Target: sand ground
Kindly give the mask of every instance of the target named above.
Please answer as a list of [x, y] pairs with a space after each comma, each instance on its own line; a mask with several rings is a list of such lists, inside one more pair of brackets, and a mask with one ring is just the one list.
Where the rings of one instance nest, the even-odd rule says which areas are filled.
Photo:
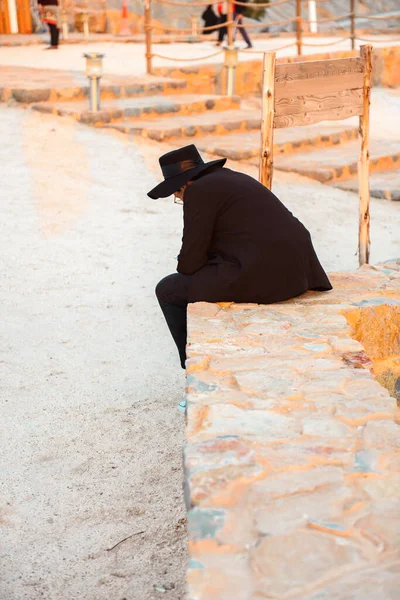
[[[0, 64], [28, 67], [35, 67], [67, 70], [73, 72], [81, 72], [85, 70], [85, 60], [82, 55], [85, 52], [97, 52], [104, 53], [104, 72], [122, 75], [144, 75], [146, 71], [145, 52], [145, 45], [141, 43], [129, 44], [114, 42], [100, 42], [98, 43], [60, 46], [58, 52], [45, 52], [42, 46], [38, 45], [21, 47], [0, 47]], [[223, 52], [215, 46], [215, 40], [199, 43], [186, 43], [154, 44], [151, 52], [164, 58], [154, 57], [153, 62], [154, 67], [198, 64], [198, 58], [201, 63], [223, 63], [224, 57]], [[295, 36], [289, 37], [258, 38], [254, 40], [254, 50], [239, 53], [239, 60], [261, 60], [263, 51], [276, 51], [278, 57], [297, 55]], [[303, 54], [314, 54], [326, 51], [332, 52], [350, 50], [350, 40], [341, 41], [339, 37], [326, 36], [317, 38], [304, 36], [304, 45]], [[375, 47], [388, 46], [395, 46], [400, 44], [400, 37], [371, 35], [371, 42]], [[243, 50], [245, 43], [239, 38], [237, 46]], [[356, 41], [356, 47], [369, 42], [360, 41]], [[47, 43], [48, 35], [43, 38]]]
[[[159, 278], [174, 270], [181, 237], [182, 211], [169, 199], [151, 202], [145, 195], [158, 176], [157, 158], [162, 150], [157, 143], [133, 142], [118, 133], [87, 128], [74, 122], [11, 107], [0, 107], [0, 129], [7, 142], [0, 145], [0, 166], [2, 186], [0, 234], [2, 339], [0, 360], [2, 417], [0, 421], [2, 452], [0, 600], [151, 600], [160, 596], [172, 600], [184, 599], [185, 549], [185, 511], [182, 492], [181, 454], [184, 441], [184, 421], [176, 406], [184, 391], [184, 376], [152, 291]], [[318, 254], [327, 270], [356, 269], [358, 196], [289, 174], [275, 173], [274, 191], [311, 231]], [[372, 263], [400, 255], [399, 203], [372, 199]], [[112, 549], [117, 542], [133, 534], [131, 538]], [[253, 166], [242, 168], [256, 176]]]

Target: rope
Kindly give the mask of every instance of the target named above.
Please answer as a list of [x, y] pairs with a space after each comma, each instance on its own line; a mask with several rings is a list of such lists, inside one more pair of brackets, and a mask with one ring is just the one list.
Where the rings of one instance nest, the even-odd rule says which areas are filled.
[[302, 42], [301, 41], [302, 46], [315, 47], [331, 46], [334, 45], [341, 43], [343, 41], [351, 38], [350, 34], [349, 36], [344, 37], [337, 40], [333, 42], [327, 43], [321, 43], [313, 44]]
[[269, 27], [273, 25], [278, 25], [287, 23], [291, 22], [295, 22], [299, 20], [296, 16], [293, 18], [279, 21], [264, 23], [259, 22], [261, 23], [255, 24], [253, 23], [237, 24], [237, 29], [244, 28], [259, 28], [268, 26]]
[[212, 1], [206, 2], [183, 2], [167, 0], [158, 0], [156, 1], [162, 4], [167, 4], [177, 6], [206, 6], [211, 5], [209, 4], [215, 5], [219, 4], [219, 2], [211, 0]]
[[[362, 41], [370, 42], [374, 43], [375, 42], [380, 42], [378, 41], [380, 40], [367, 38], [356, 36], [356, 39]], [[391, 38], [383, 40], [381, 41], [388, 42], [398, 42], [400, 41], [400, 37], [396, 37], [398, 38]]]
[[220, 50], [210, 55], [194, 58], [181, 58], [183, 59], [178, 58], [170, 57], [158, 54], [152, 54], [151, 57], [156, 57], [168, 60], [179, 62], [183, 62], [198, 61], [205, 60], [212, 57], [216, 56], [224, 52], [223, 50]]
[[392, 15], [386, 16], [385, 14], [381, 16], [367, 16], [355, 15], [355, 17], [356, 19], [373, 20], [399, 19], [400, 17], [400, 15]]
[[294, 46], [298, 45], [297, 44], [296, 42], [292, 42], [292, 43], [282, 46], [278, 48], [273, 48], [269, 50], [250, 50], [244, 49], [238, 51], [248, 54], [252, 53], [263, 54], [270, 51], [277, 51], [288, 48]]
[[227, 21], [227, 22], [213, 26], [203, 27], [199, 26], [202, 31], [206, 31], [208, 30], [210, 31], [225, 27], [232, 24], [232, 25], [236, 22], [232, 21]]
[[350, 13], [336, 17], [330, 18], [319, 19], [316, 21], [312, 21], [314, 22], [318, 23], [317, 24], [326, 22], [342, 20], [343, 19], [351, 17], [353, 14], [354, 13]]
[[[166, 32], [190, 33], [192, 33], [194, 29], [183, 29], [171, 27], [163, 26], [154, 27], [153, 25], [152, 29], [162, 29]], [[222, 24], [214, 25], [216, 26], [205, 27], [201, 27], [201, 25], [198, 25], [198, 29], [200, 32], [206, 30], [216, 30], [228, 26], [226, 25], [234, 24], [233, 20]]]
[[[247, 3], [234, 0], [234, 4], [239, 6], [254, 7], [260, 7], [258, 8], [265, 7], [271, 7], [279, 5], [284, 4], [290, 1], [291, 0], [275, 0], [274, 2], [266, 3], [260, 3], [260, 4], [252, 2]], [[323, 0], [326, 1], [328, 0]]]

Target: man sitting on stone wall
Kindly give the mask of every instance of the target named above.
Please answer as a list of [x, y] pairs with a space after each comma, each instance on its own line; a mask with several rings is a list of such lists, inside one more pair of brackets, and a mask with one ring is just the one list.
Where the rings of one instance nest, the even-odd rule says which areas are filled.
[[162, 155], [159, 160], [165, 180], [148, 193], [149, 198], [163, 198], [174, 194], [176, 202], [183, 204], [184, 224], [182, 247], [178, 258], [177, 273], [169, 275], [157, 283], [156, 294], [170, 331], [178, 349], [182, 368], [185, 368], [187, 331], [187, 305], [196, 301], [270, 304], [287, 300], [310, 290], [326, 291], [333, 288], [317, 257], [308, 231], [279, 200], [272, 192], [250, 176], [224, 168], [226, 158], [204, 163], [194, 144]]

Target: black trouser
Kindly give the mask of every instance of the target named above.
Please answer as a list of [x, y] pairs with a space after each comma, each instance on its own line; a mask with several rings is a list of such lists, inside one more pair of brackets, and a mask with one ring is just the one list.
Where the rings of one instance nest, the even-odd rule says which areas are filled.
[[156, 295], [170, 331], [178, 349], [182, 368], [185, 370], [187, 334], [187, 315], [189, 276], [178, 273], [176, 273], [166, 277], [159, 282], [156, 288]]
[[237, 29], [241, 34], [244, 40], [249, 47], [253, 46], [252, 45], [251, 41], [243, 25], [243, 15], [239, 13], [236, 17]]
[[[218, 31], [218, 42], [221, 43], [222, 43], [224, 38], [227, 33], [227, 27], [221, 27]], [[222, 24], [227, 22], [227, 15], [221, 15], [219, 24], [222, 25]]]
[[59, 35], [59, 31], [58, 27], [54, 24], [48, 23], [48, 24], [50, 31], [50, 35], [51, 39], [50, 44], [53, 47], [58, 47]]

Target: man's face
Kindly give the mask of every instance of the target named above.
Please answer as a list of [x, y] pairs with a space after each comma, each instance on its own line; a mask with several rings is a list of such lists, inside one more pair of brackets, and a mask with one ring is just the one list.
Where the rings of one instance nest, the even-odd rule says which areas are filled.
[[179, 203], [183, 202], [184, 193], [186, 186], [186, 184], [174, 193], [174, 201], [176, 202], [178, 201]]
[[177, 203], [182, 204], [184, 199], [184, 195], [186, 188], [193, 182], [189, 181], [177, 191], [174, 194], [174, 201]]

